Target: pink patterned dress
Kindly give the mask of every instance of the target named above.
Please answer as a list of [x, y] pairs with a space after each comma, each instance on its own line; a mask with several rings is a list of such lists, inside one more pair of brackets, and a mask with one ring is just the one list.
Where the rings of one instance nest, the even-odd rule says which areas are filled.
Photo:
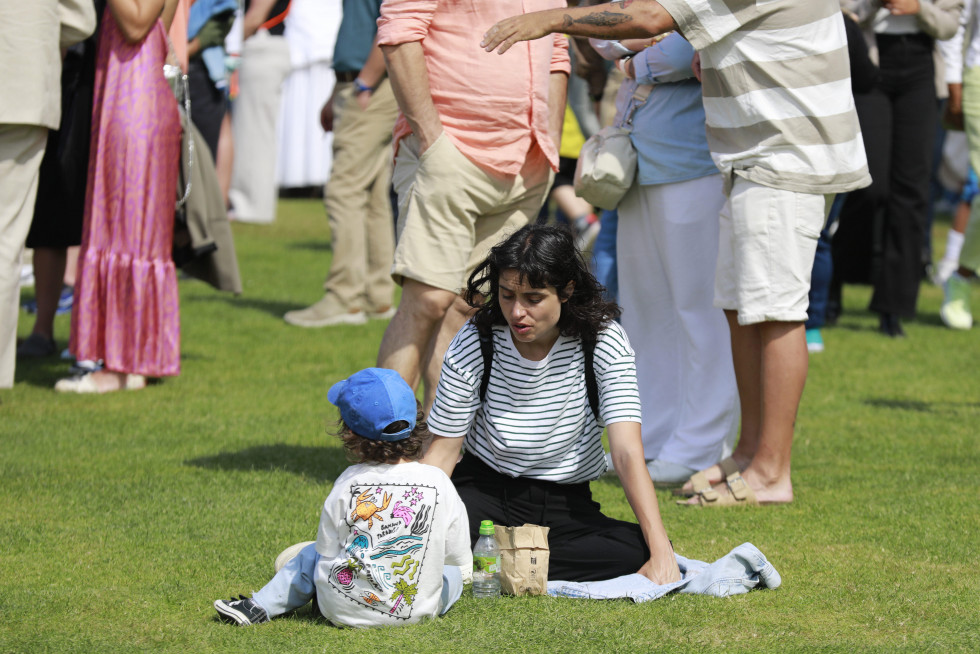
[[71, 350], [78, 359], [104, 359], [106, 370], [157, 377], [178, 375], [180, 366], [178, 285], [171, 254], [181, 133], [176, 101], [161, 71], [168, 50], [164, 26], [159, 20], [140, 44], [127, 44], [108, 8], [103, 16], [98, 44], [90, 155], [82, 242], [72, 315]]

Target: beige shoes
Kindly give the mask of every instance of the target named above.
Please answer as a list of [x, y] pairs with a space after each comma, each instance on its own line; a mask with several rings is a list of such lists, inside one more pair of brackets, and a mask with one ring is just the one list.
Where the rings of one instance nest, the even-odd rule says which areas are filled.
[[143, 375], [133, 374], [127, 374], [122, 386], [117, 389], [101, 390], [93, 377], [94, 372], [86, 374], [62, 379], [56, 382], [54, 389], [56, 392], [67, 393], [90, 394], [99, 394], [113, 391], [114, 390], [136, 390], [143, 389], [146, 385], [146, 379]]
[[373, 311], [363, 311], [359, 309], [349, 310], [341, 307], [334, 297], [328, 294], [314, 304], [304, 309], [290, 311], [284, 314], [284, 321], [295, 326], [310, 328], [316, 328], [342, 324], [353, 325], [365, 324], [368, 319], [389, 319], [395, 314], [395, 308], [391, 306]]
[[[673, 490], [673, 495], [684, 497], [691, 497], [699, 494], [703, 491], [712, 488], [712, 484], [702, 470], [690, 476], [689, 480], [692, 486], [689, 490], [687, 487]], [[720, 483], [724, 482], [729, 476], [740, 472], [740, 468], [732, 457], [727, 457], [718, 464], [722, 471], [723, 478]]]
[[737, 471], [727, 476], [725, 483], [728, 491], [721, 493], [713, 487], [703, 488], [694, 496], [695, 501], [677, 501], [679, 505], [709, 507], [723, 507], [743, 505], [756, 505], [760, 504], [756, 497], [754, 492], [742, 478], [740, 472]]

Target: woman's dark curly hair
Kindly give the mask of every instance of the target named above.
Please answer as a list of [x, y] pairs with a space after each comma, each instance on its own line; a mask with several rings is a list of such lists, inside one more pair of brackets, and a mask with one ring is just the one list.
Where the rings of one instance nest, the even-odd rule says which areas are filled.
[[[397, 441], [376, 441], [355, 434], [343, 420], [339, 420], [337, 436], [341, 438], [349, 460], [353, 463], [396, 463], [401, 459], [416, 461], [422, 458], [425, 447], [432, 438], [420, 403], [417, 402], [416, 426], [407, 438]], [[385, 429], [396, 433], [407, 427], [406, 421], [398, 421]]]
[[[603, 297], [604, 288], [591, 273], [568, 228], [548, 225], [529, 224], [492, 248], [488, 256], [470, 275], [464, 297], [468, 304], [478, 310], [471, 320], [482, 331], [488, 331], [492, 326], [507, 324], [499, 305], [499, 278], [502, 272], [511, 269], [518, 271], [520, 280], [535, 288], [555, 287], [560, 299], [568, 299], [562, 303], [558, 327], [561, 335], [595, 341], [601, 328], [621, 314], [619, 306]], [[570, 282], [573, 286], [570, 295], [566, 291]]]

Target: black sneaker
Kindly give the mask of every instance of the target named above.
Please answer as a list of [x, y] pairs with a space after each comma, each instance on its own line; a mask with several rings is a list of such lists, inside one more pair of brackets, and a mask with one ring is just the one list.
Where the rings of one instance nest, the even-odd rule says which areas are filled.
[[243, 626], [258, 624], [270, 621], [267, 612], [251, 599], [240, 595], [239, 599], [221, 600], [214, 601], [214, 606], [219, 615], [223, 620]]

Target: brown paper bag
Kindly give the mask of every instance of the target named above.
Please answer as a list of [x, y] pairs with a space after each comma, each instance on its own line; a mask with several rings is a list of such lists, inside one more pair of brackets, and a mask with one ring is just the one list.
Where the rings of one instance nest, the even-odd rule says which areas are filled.
[[550, 553], [548, 542], [549, 528], [536, 525], [526, 524], [520, 527], [509, 527], [495, 526], [495, 536], [500, 549], [501, 561], [500, 583], [502, 593], [512, 595], [546, 595]]

